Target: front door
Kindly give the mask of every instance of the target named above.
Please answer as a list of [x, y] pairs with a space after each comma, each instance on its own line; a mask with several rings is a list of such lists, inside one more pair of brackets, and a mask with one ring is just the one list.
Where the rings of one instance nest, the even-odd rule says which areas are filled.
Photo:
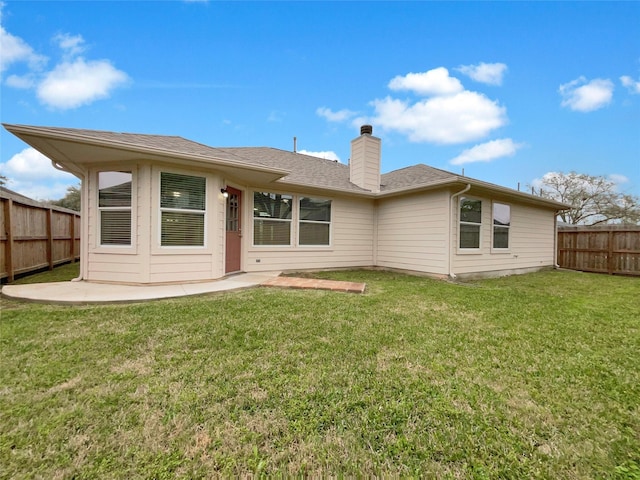
[[241, 226], [241, 191], [231, 187], [227, 187], [228, 196], [226, 202], [226, 258], [225, 273], [238, 272], [241, 268], [241, 239], [242, 235]]

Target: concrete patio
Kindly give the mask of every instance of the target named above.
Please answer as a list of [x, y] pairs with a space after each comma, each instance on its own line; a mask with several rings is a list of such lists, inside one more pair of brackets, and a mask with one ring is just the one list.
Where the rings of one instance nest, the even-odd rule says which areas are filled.
[[280, 277], [281, 271], [244, 273], [209, 282], [151, 285], [125, 285], [77, 281], [15, 285], [3, 285], [1, 292], [2, 296], [13, 299], [45, 303], [70, 304], [119, 303], [136, 302], [228, 291], [259, 286], [271, 286], [275, 287], [319, 289], [360, 293], [364, 292], [365, 284], [347, 282], [290, 277]]

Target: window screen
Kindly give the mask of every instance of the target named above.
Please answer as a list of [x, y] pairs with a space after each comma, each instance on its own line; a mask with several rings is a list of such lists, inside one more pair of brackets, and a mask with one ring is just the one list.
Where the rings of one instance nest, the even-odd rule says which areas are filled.
[[498, 249], [509, 249], [509, 233], [511, 221], [510, 206], [508, 205], [497, 203], [493, 203], [493, 248]]
[[480, 248], [480, 239], [482, 215], [482, 202], [478, 200], [462, 197], [460, 198], [459, 246], [462, 249], [476, 249]]
[[331, 201], [311, 198], [307, 197], [301, 197], [299, 203], [300, 207], [299, 236], [299, 245], [320, 245], [325, 246], [330, 244], [331, 206]]
[[291, 244], [291, 225], [293, 202], [293, 197], [290, 195], [265, 192], [254, 192], [253, 213], [254, 220], [253, 225], [254, 230], [253, 235], [254, 245], [269, 246], [285, 246]]

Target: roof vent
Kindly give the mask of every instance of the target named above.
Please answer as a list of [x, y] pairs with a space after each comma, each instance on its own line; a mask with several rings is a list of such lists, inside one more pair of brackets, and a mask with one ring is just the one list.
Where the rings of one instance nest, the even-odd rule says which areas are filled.
[[373, 130], [373, 127], [370, 125], [362, 125], [360, 129], [360, 134], [363, 135], [368, 134], [366, 135], [371, 135]]

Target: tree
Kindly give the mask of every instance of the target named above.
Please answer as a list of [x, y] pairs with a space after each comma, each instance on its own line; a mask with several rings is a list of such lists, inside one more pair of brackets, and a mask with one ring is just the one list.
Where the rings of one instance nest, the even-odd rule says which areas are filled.
[[539, 192], [540, 196], [571, 205], [570, 209], [561, 213], [560, 217], [563, 222], [570, 224], [593, 225], [607, 223], [620, 223], [633, 224], [640, 223], [640, 198], [631, 195], [618, 192], [616, 183], [602, 176], [594, 176], [572, 172], [567, 174], [555, 172], [551, 172], [544, 175], [542, 179]]
[[7, 184], [8, 180], [8, 178], [6, 176], [2, 175], [0, 175], [0, 186], [3, 186]]
[[77, 211], [80, 211], [81, 207], [81, 195], [80, 191], [79, 186], [68, 186], [66, 195], [62, 199], [49, 202], [53, 205], [62, 207]]

